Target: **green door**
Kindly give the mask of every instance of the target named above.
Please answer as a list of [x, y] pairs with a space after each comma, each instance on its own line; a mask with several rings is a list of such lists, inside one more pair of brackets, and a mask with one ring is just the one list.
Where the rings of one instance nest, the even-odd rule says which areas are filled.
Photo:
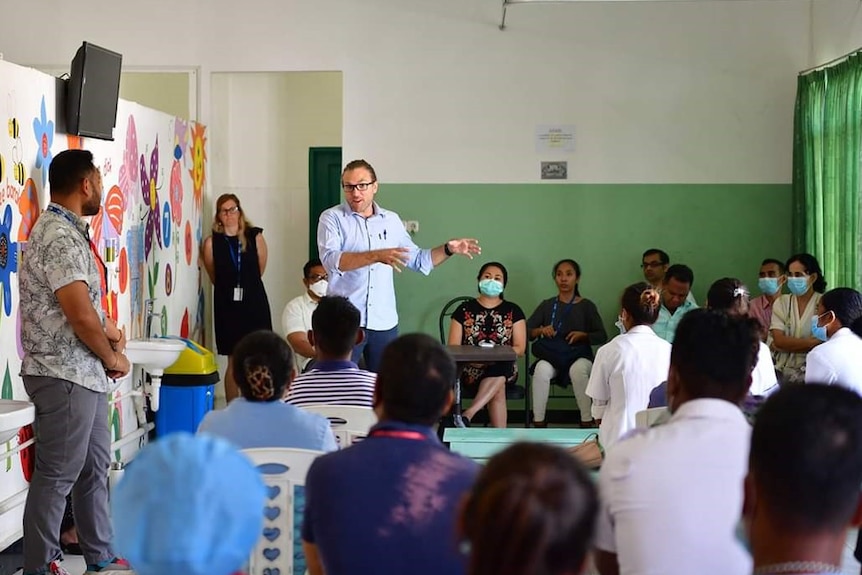
[[317, 230], [319, 217], [322, 212], [341, 202], [341, 196], [342, 149], [338, 147], [317, 147], [309, 149], [309, 259], [319, 258], [317, 243]]

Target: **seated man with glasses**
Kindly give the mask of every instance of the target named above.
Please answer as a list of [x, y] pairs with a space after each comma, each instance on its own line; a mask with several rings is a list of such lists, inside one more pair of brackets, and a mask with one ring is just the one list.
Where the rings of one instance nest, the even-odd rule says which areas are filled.
[[364, 160], [355, 160], [347, 164], [342, 174], [342, 186], [345, 197], [344, 202], [325, 211], [320, 216], [317, 234], [318, 249], [329, 280], [328, 295], [346, 296], [359, 310], [361, 315], [361, 326], [365, 331], [365, 339], [354, 348], [352, 360], [356, 363], [364, 355], [367, 369], [376, 373], [383, 350], [388, 343], [397, 337], [398, 318], [396, 309], [393, 270], [400, 271], [404, 267], [426, 274], [453, 255], [459, 254], [471, 257], [482, 252], [476, 239], [454, 239], [432, 249], [419, 249], [407, 232], [398, 214], [380, 207], [374, 200], [378, 185], [374, 168]]
[[[645, 251], [642, 256], [642, 262], [641, 266], [645, 280], [655, 289], [661, 292], [663, 287], [665, 276], [670, 264], [670, 260], [669, 255], [665, 251], [656, 248], [652, 248]], [[696, 300], [690, 291], [685, 300], [695, 307], [697, 305]]]
[[282, 324], [284, 336], [294, 353], [294, 365], [297, 372], [301, 373], [310, 369], [316, 357], [316, 351], [309, 341], [307, 334], [312, 328], [312, 315], [320, 299], [327, 294], [328, 284], [326, 272], [320, 260], [315, 258], [306, 263], [303, 268], [303, 278], [302, 282], [305, 288], [305, 292], [288, 302], [284, 309], [282, 316]]

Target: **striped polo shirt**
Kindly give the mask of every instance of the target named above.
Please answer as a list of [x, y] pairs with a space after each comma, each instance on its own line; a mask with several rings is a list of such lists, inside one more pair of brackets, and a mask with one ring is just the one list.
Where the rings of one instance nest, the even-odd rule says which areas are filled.
[[311, 370], [296, 377], [288, 392], [285, 401], [299, 407], [318, 404], [345, 405], [371, 408], [373, 403], [376, 374], [359, 368], [354, 362], [341, 360], [331, 361], [321, 360], [316, 362]]

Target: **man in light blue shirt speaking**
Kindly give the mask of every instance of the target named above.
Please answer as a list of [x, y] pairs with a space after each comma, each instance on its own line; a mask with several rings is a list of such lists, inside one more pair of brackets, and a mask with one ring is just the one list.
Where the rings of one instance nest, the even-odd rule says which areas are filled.
[[399, 271], [404, 267], [429, 275], [432, 269], [457, 253], [471, 258], [481, 253], [477, 239], [454, 239], [432, 249], [420, 249], [412, 240], [397, 213], [382, 208], [373, 201], [378, 189], [376, 173], [369, 163], [362, 159], [349, 162], [342, 173], [342, 186], [346, 201], [323, 212], [319, 219], [317, 240], [320, 257], [329, 277], [328, 295], [346, 296], [361, 313], [361, 326], [365, 331], [366, 336], [363, 342], [354, 348], [353, 361], [357, 362], [364, 353], [367, 370], [376, 372], [383, 350], [390, 341], [396, 338], [398, 319], [392, 270]]

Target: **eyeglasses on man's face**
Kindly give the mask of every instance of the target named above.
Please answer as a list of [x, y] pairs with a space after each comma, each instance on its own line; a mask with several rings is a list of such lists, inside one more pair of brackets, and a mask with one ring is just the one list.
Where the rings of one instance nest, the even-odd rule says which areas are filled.
[[233, 206], [229, 208], [224, 208], [219, 210], [219, 213], [224, 216], [236, 214], [239, 210], [239, 206], [233, 205], [235, 206]]
[[344, 191], [349, 193], [354, 191], [354, 190], [362, 192], [366, 191], [368, 188], [376, 182], [376, 180], [369, 182], [362, 182], [355, 184], [342, 183], [342, 187]]
[[326, 275], [315, 274], [307, 276], [307, 278], [311, 283], [315, 283], [322, 280], [327, 280], [328, 276]]
[[659, 261], [653, 261], [649, 262], [643, 262], [641, 266], [643, 269], [660, 267], [664, 265], [666, 265]]

